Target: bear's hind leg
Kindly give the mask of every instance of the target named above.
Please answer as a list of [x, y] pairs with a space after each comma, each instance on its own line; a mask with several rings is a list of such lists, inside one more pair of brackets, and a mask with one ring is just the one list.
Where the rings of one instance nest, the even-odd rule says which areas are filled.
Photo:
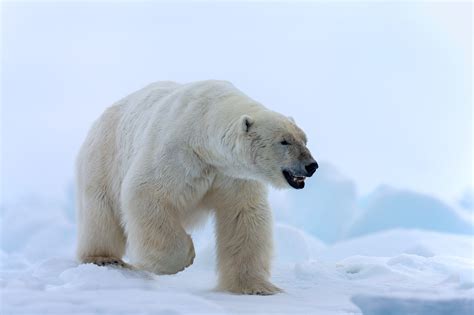
[[125, 252], [126, 240], [123, 229], [113, 212], [105, 196], [91, 196], [84, 193], [78, 204], [78, 234], [77, 257], [83, 263], [93, 263], [100, 266], [107, 265], [116, 265], [129, 268], [132, 267], [121, 260]]

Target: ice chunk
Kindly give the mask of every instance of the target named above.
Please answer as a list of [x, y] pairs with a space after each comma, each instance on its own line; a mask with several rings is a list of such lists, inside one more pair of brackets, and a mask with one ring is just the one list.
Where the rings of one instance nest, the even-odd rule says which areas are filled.
[[474, 308], [474, 299], [470, 298], [435, 299], [429, 299], [394, 297], [360, 295], [352, 298], [352, 300], [361, 310], [363, 315], [405, 315], [409, 314], [424, 315], [446, 315], [450, 314], [461, 315], [472, 315]]

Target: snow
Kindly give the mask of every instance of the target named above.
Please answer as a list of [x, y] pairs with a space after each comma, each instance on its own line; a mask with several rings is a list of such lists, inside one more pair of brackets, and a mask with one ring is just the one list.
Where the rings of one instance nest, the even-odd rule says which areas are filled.
[[344, 258], [349, 255], [382, 256], [389, 257], [402, 254], [412, 254], [424, 257], [430, 257], [435, 255], [457, 256], [465, 258], [470, 258], [474, 257], [473, 239], [472, 236], [467, 236], [419, 230], [395, 229], [343, 241], [335, 244], [326, 250], [323, 254], [325, 259], [336, 261]]
[[69, 191], [67, 201], [50, 202], [37, 198], [30, 198], [14, 204], [3, 204], [0, 209], [1, 236], [0, 261], [1, 314], [239, 314], [243, 313], [262, 314], [414, 314], [471, 314], [474, 310], [474, 240], [471, 221], [458, 215], [455, 204], [447, 204], [434, 197], [383, 186], [366, 197], [359, 197], [353, 183], [328, 165], [301, 194], [272, 192], [271, 202], [275, 211], [275, 255], [272, 279], [285, 293], [267, 297], [234, 295], [213, 290], [217, 280], [212, 220], [200, 229], [192, 232], [197, 254], [194, 264], [183, 272], [169, 276], [157, 276], [146, 272], [76, 263], [74, 259], [75, 229], [73, 193]]
[[[339, 314], [360, 314], [360, 309], [369, 314], [397, 314], [386, 312], [386, 308], [404, 310], [422, 308], [428, 310], [425, 314], [443, 314], [441, 310], [456, 310], [456, 314], [468, 314], [467, 310], [472, 309], [474, 286], [474, 268], [471, 236], [452, 235], [434, 232], [403, 230], [393, 230], [353, 239], [328, 246], [300, 230], [285, 224], [276, 224], [276, 253], [273, 280], [277, 285], [285, 289], [285, 293], [271, 297], [233, 295], [214, 291], [216, 276], [210, 225], [195, 234], [197, 256], [195, 264], [183, 272], [173, 276], [158, 276], [142, 271], [134, 271], [113, 267], [101, 267], [89, 264], [79, 264], [68, 254], [32, 261], [17, 253], [1, 253], [2, 314], [197, 314], [273, 313], [278, 314], [298, 313]], [[423, 251], [406, 253], [414, 244], [422, 244]], [[51, 252], [45, 244], [45, 258]], [[29, 246], [24, 249], [30, 253]]]

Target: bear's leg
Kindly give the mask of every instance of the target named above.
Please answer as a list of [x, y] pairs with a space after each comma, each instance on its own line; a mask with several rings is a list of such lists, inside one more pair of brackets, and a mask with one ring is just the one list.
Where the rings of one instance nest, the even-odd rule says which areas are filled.
[[99, 194], [89, 195], [84, 192], [79, 191], [78, 214], [78, 237], [77, 256], [80, 261], [84, 263], [93, 263], [101, 266], [110, 264], [117, 265], [124, 267], [131, 267], [122, 261], [121, 259], [125, 252], [126, 240], [124, 232], [105, 197]]
[[124, 192], [124, 211], [129, 247], [130, 254], [135, 266], [142, 269], [158, 274], [174, 274], [185, 269], [192, 264], [195, 256], [194, 247], [191, 237], [186, 233], [181, 224], [179, 218], [179, 212], [172, 206], [164, 201], [163, 194], [157, 195], [157, 189], [154, 187], [149, 187], [145, 184], [142, 184]]
[[248, 294], [269, 295], [281, 292], [279, 288], [269, 282], [272, 251], [272, 219], [270, 209], [266, 200], [266, 190], [261, 186], [252, 182], [242, 183], [242, 181], [236, 181], [233, 192], [227, 191], [221, 203], [216, 210], [216, 223], [219, 277], [219, 289], [241, 294]]

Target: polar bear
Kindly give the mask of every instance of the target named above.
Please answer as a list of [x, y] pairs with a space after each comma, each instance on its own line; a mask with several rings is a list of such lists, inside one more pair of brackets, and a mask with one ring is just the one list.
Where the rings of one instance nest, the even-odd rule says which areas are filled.
[[305, 134], [290, 118], [267, 109], [225, 81], [204, 81], [187, 84], [179, 84], [172, 82], [156, 82], [119, 101], [105, 111], [93, 125], [79, 153], [77, 161], [78, 244], [76, 257], [84, 263], [127, 265], [122, 261], [126, 248], [133, 267], [159, 274], [174, 274], [191, 265], [195, 256], [192, 239], [186, 232], [212, 211], [215, 215], [219, 280], [218, 289], [241, 294], [272, 294], [282, 291], [269, 281], [272, 250], [272, 217], [267, 198], [266, 183], [278, 188], [291, 187], [298, 189], [304, 188], [304, 178], [312, 176], [318, 166], [307, 148]]

